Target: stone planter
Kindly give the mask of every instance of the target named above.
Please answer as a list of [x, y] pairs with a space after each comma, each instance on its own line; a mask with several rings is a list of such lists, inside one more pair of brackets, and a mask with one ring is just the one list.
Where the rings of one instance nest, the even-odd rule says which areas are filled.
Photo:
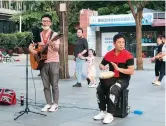
[[29, 49], [27, 47], [23, 47], [23, 50], [24, 54], [29, 54]]
[[15, 50], [10, 49], [8, 51], [7, 49], [7, 54], [12, 55], [14, 51]]
[[15, 53], [20, 54], [22, 54], [23, 50], [21, 47], [17, 47], [19, 48], [15, 48]]

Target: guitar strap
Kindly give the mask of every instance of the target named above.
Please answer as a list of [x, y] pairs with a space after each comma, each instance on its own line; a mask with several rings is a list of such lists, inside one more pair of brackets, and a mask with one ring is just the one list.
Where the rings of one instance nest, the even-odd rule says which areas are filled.
[[51, 31], [50, 35], [49, 40], [51, 40], [52, 36], [54, 32], [55, 31]]
[[[55, 31], [51, 31], [48, 42], [50, 39], [51, 41], [52, 36], [54, 32]], [[38, 48], [38, 43], [35, 47], [35, 49]]]
[[[55, 31], [51, 31], [49, 38], [48, 42], [49, 41], [50, 41], [54, 32]], [[47, 49], [48, 51], [48, 46]]]

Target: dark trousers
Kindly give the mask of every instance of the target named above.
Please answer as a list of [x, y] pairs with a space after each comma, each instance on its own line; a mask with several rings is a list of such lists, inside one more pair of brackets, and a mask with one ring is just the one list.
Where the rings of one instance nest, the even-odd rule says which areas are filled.
[[155, 65], [155, 76], [159, 76], [160, 74], [161, 67], [162, 63], [162, 61], [156, 60]]
[[165, 62], [163, 61], [161, 66], [160, 75], [158, 81], [160, 81], [160, 83], [165, 75]]
[[53, 102], [57, 104], [58, 104], [59, 96], [59, 89], [58, 85], [59, 77], [59, 63], [57, 62], [54, 62], [50, 63], [45, 63], [41, 70], [41, 76], [43, 83], [44, 88], [44, 92], [47, 103], [48, 104], [52, 105], [50, 104], [52, 104], [52, 99], [51, 94], [50, 85], [52, 86], [52, 90]]
[[[107, 110], [108, 113], [114, 114], [118, 100], [119, 96], [120, 96], [120, 92], [128, 87], [129, 83], [129, 81], [125, 80], [118, 80], [113, 84], [112, 84], [105, 86], [105, 85], [100, 83], [97, 88], [97, 94], [96, 92], [97, 98], [97, 100], [99, 107], [100, 110], [105, 111]], [[107, 109], [106, 107], [107, 105]]]

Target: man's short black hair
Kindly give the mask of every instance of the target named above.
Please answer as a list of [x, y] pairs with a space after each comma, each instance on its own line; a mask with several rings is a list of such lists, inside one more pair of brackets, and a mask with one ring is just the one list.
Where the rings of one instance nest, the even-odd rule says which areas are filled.
[[41, 18], [41, 20], [45, 17], [49, 18], [52, 22], [52, 16], [48, 14], [44, 14]]
[[82, 28], [78, 28], [77, 31], [80, 30], [82, 31], [83, 34], [83, 29]]
[[113, 38], [113, 40], [114, 44], [117, 40], [117, 39], [124, 38], [124, 39], [126, 43], [126, 39], [123, 34], [116, 34]]

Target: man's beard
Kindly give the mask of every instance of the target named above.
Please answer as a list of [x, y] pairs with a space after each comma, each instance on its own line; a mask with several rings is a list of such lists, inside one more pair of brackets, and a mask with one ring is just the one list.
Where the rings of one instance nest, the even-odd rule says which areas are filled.
[[43, 30], [49, 30], [51, 28], [48, 26], [42, 26]]

